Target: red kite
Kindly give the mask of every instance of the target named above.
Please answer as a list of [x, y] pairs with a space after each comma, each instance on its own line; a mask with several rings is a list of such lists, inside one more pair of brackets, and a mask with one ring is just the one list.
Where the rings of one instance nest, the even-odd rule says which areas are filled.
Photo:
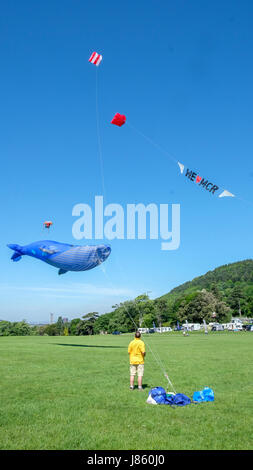
[[122, 115], [118, 113], [116, 113], [111, 122], [111, 124], [114, 124], [120, 127], [126, 122], [126, 116], [124, 115]]

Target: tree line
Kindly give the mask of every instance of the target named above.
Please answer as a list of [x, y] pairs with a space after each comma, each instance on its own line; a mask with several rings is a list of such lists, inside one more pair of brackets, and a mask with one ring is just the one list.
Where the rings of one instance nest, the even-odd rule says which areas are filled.
[[29, 326], [25, 320], [13, 323], [6, 321], [0, 321], [0, 336], [41, 335], [57, 336], [80, 335], [91, 335], [103, 333], [111, 333], [118, 331], [123, 333], [135, 331], [138, 327], [147, 328], [151, 328], [154, 326], [173, 326], [184, 323], [186, 320], [191, 323], [203, 323], [203, 319], [208, 323], [214, 320], [215, 313], [215, 321], [222, 323], [230, 321], [232, 316], [233, 310], [223, 301], [216, 297], [213, 291], [202, 290], [181, 297], [171, 304], [167, 300], [163, 298], [152, 300], [145, 294], [137, 297], [136, 299], [124, 302], [113, 306], [113, 312], [100, 315], [96, 312], [91, 312], [79, 318], [75, 318], [67, 322], [60, 316], [56, 323], [38, 326]]
[[64, 322], [63, 318], [59, 317], [56, 323], [40, 326], [29, 326], [26, 321], [16, 322], [0, 321], [0, 336], [23, 335], [92, 335], [102, 333], [111, 333], [118, 331], [123, 333], [132, 332], [138, 328], [150, 328], [154, 326], [169, 326], [173, 327], [186, 321], [190, 323], [199, 323], [215, 321], [219, 323], [228, 323], [233, 316], [253, 317], [253, 260], [247, 260], [217, 268], [198, 278], [184, 284], [174, 289], [167, 294], [152, 301], [146, 293], [134, 299], [114, 305], [111, 312], [100, 315], [96, 312], [87, 313], [80, 318], [75, 318], [68, 322]]

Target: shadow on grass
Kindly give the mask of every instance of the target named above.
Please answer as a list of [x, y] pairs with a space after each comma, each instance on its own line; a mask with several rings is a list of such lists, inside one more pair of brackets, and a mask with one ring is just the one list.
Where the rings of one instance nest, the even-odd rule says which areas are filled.
[[[125, 349], [125, 347], [121, 346], [112, 346], [94, 345], [77, 344], [73, 344], [55, 343], [55, 345], [64, 346], [76, 347], [93, 348], [109, 348], [107, 349], [116, 348], [121, 348]], [[52, 344], [51, 342], [50, 344]]]
[[[149, 384], [142, 384], [143, 391], [144, 390], [148, 388], [149, 390], [150, 386]], [[134, 385], [134, 391], [137, 390], [135, 391], [140, 391], [138, 389], [138, 385]]]

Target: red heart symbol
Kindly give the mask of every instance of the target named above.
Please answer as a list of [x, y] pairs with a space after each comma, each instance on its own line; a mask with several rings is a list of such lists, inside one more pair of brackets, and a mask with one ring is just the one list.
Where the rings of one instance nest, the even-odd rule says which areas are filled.
[[196, 178], [196, 183], [199, 183], [201, 181], [202, 177], [198, 176]]

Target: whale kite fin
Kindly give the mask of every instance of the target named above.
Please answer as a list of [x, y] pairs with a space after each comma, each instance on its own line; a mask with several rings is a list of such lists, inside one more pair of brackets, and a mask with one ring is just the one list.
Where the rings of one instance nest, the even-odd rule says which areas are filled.
[[15, 262], [19, 261], [22, 257], [22, 247], [20, 245], [14, 244], [10, 244], [6, 245], [11, 249], [14, 250], [14, 254], [12, 255], [11, 259]]
[[64, 274], [64, 273], [68, 272], [68, 271], [61, 268], [60, 268], [58, 272], [58, 275]]
[[22, 257], [20, 253], [16, 252], [12, 255], [11, 259], [15, 262], [19, 261]]

